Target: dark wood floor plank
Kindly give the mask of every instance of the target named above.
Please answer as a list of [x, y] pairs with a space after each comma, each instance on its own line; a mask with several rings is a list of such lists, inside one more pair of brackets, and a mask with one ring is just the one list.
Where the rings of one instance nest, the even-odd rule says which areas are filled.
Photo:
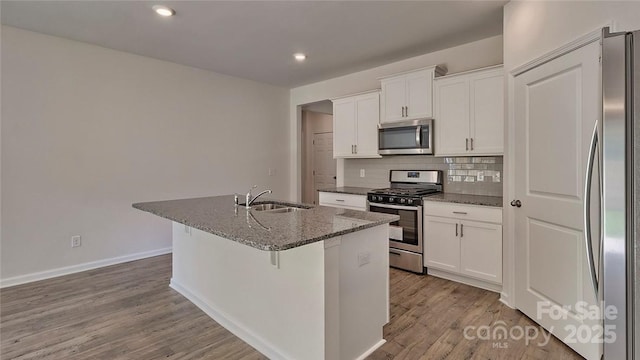
[[[171, 274], [171, 255], [150, 258], [0, 290], [0, 359], [82, 360], [87, 359], [163, 359], [180, 360], [207, 359], [264, 360], [264, 356], [222, 327], [179, 294], [168, 287]], [[390, 269], [390, 322], [384, 329], [385, 344], [368, 358], [374, 360], [457, 359], [580, 359], [578, 355], [554, 337], [546, 346], [538, 346], [536, 341], [528, 345], [521, 341], [507, 340], [505, 348], [497, 348], [493, 340], [465, 339], [463, 331], [468, 326], [537, 326], [534, 322], [516, 310], [511, 309], [498, 302], [498, 294], [431, 276], [422, 276], [394, 269]]]

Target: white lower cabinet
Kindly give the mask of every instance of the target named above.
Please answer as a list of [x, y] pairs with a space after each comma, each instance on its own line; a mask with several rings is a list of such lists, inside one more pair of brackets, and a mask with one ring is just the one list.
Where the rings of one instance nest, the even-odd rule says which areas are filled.
[[460, 272], [466, 275], [495, 283], [502, 284], [502, 225], [496, 224], [477, 222], [461, 221], [460, 223], [463, 236], [460, 237]]
[[425, 242], [425, 267], [433, 267], [449, 271], [460, 272], [460, 242], [455, 234], [455, 229], [458, 225], [457, 220], [446, 218], [430, 216], [424, 216], [423, 226], [425, 230], [424, 238]]
[[460, 205], [445, 203], [425, 202], [424, 209], [424, 264], [429, 274], [442, 277], [499, 292], [502, 282], [502, 230], [501, 219], [502, 209], [498, 208], [468, 205]]
[[319, 194], [319, 206], [327, 206], [347, 209], [356, 210], [367, 211], [367, 199], [365, 195], [360, 195], [340, 193], [326, 192], [321, 191]]

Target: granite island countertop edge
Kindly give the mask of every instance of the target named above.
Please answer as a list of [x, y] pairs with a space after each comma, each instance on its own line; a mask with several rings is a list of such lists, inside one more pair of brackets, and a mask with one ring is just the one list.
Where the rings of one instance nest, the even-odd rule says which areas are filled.
[[[293, 241], [282, 244], [273, 244], [265, 243], [255, 239], [251, 239], [244, 237], [229, 231], [223, 231], [213, 226], [208, 226], [188, 218], [175, 216], [149, 207], [148, 205], [156, 203], [164, 203], [162, 202], [153, 202], [133, 203], [132, 207], [187, 226], [243, 244], [260, 250], [269, 251], [282, 251], [324, 240], [388, 223], [399, 220], [397, 215], [379, 214], [374, 215], [380, 219], [345, 229], [326, 231], [320, 234], [297, 241]], [[349, 213], [368, 213], [362, 211], [352, 210], [348, 210]], [[339, 209], [324, 207], [317, 207], [332, 210], [339, 210]], [[240, 206], [240, 211], [246, 211], [244, 207]], [[169, 200], [165, 202], [173, 202], [181, 200]], [[314, 209], [307, 209], [301, 211], [309, 211]], [[183, 199], [186, 200], [197, 200], [195, 199]], [[228, 197], [231, 201], [233, 197]], [[330, 225], [325, 222], [324, 225]], [[281, 214], [285, 216], [288, 214]]]

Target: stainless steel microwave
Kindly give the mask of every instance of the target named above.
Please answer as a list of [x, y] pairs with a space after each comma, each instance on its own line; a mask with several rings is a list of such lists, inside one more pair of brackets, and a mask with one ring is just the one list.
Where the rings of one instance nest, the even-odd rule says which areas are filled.
[[418, 120], [380, 124], [378, 129], [379, 143], [379, 155], [422, 154], [433, 154], [433, 119], [424, 119]]

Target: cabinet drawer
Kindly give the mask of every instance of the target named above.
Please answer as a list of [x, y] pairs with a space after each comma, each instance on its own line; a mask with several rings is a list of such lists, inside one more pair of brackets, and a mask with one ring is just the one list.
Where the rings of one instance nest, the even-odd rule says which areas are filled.
[[424, 215], [444, 217], [464, 220], [468, 220], [488, 222], [502, 224], [502, 208], [473, 205], [468, 205], [440, 202], [436, 202], [424, 201], [423, 211]]
[[366, 196], [362, 195], [345, 194], [341, 193], [319, 192], [319, 205], [359, 210], [366, 211]]

